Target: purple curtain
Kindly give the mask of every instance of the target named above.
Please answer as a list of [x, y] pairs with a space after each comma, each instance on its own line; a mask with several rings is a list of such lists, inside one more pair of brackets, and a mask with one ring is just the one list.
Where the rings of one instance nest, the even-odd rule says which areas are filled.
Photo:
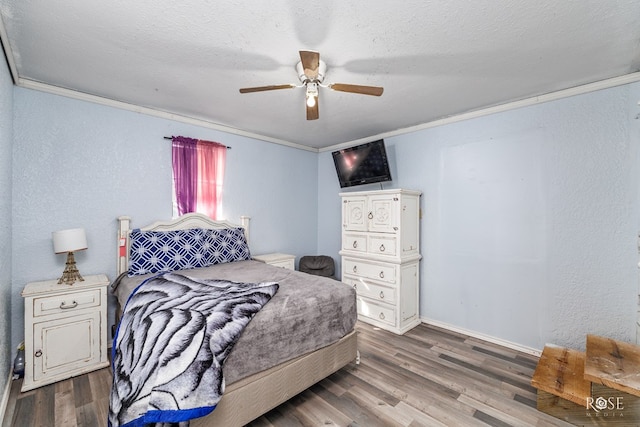
[[195, 211], [197, 200], [197, 182], [198, 176], [197, 153], [197, 140], [190, 138], [178, 136], [172, 138], [172, 162], [175, 185], [175, 189], [178, 211], [179, 215]]

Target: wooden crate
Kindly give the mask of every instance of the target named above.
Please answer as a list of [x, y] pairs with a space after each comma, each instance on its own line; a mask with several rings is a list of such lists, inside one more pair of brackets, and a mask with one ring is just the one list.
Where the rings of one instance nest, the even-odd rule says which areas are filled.
[[538, 389], [574, 403], [578, 405], [587, 406], [587, 400], [591, 395], [591, 382], [584, 379], [585, 353], [576, 350], [550, 345], [546, 345], [544, 349], [531, 381], [532, 386]]
[[640, 346], [594, 335], [588, 335], [587, 338], [585, 370], [584, 374], [585, 378], [592, 382], [597, 383], [640, 397]]

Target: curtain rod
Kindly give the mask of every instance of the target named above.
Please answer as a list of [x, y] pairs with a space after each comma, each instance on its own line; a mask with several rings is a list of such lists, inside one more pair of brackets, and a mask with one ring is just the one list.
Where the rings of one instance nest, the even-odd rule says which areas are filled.
[[[174, 138], [172, 137], [164, 136], [163, 138], [166, 140], [171, 140]], [[233, 147], [229, 146], [226, 146], [227, 149], [231, 149]]]

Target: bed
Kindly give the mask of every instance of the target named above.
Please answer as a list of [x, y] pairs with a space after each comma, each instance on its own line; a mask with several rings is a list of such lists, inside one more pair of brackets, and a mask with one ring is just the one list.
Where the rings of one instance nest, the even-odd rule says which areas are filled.
[[[242, 426], [272, 409], [358, 358], [355, 324], [357, 318], [355, 292], [351, 287], [330, 278], [317, 276], [273, 266], [249, 258], [230, 262], [222, 262], [209, 266], [176, 271], [192, 278], [211, 278], [241, 282], [275, 282], [280, 287], [272, 298], [248, 324], [223, 365], [226, 388], [220, 401], [213, 412], [203, 417], [191, 420], [190, 427], [219, 426]], [[132, 291], [147, 278], [153, 275], [142, 269], [134, 277], [126, 274], [137, 262], [130, 259], [133, 238], [129, 217], [118, 217], [118, 278], [111, 287], [118, 301], [116, 319], [120, 318], [124, 306]], [[241, 230], [248, 242], [249, 218], [243, 217], [240, 225], [222, 221], [214, 221], [204, 215], [192, 213], [169, 221], [157, 222], [133, 232], [180, 232], [184, 230]]]

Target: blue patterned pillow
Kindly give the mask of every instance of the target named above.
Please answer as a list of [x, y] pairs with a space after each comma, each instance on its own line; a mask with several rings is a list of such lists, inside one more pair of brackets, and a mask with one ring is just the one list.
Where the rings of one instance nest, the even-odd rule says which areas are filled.
[[250, 259], [250, 253], [245, 237], [243, 228], [230, 228], [221, 230], [195, 229], [168, 231], [143, 231], [136, 229], [130, 233], [130, 260], [128, 274], [130, 276], [203, 267], [221, 263]]

